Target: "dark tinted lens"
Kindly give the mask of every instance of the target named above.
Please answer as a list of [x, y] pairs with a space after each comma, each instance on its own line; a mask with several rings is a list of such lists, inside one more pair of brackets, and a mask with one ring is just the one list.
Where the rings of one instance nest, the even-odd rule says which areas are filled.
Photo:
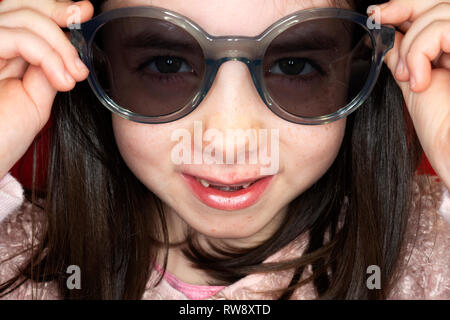
[[279, 35], [271, 44], [265, 54], [264, 61], [264, 76], [265, 84], [273, 100], [286, 111], [296, 116], [311, 117], [324, 116], [335, 112], [349, 103], [360, 93], [368, 78], [372, 63], [373, 48], [369, 33], [361, 26], [347, 20], [334, 18], [307, 21], [294, 26]]
[[156, 19], [136, 17], [129, 17], [113, 20], [102, 26], [95, 36], [93, 46], [93, 60], [95, 72], [100, 85], [110, 98], [121, 107], [138, 114], [146, 116], [162, 116], [178, 111], [190, 102], [199, 89], [203, 78], [205, 61], [202, 50], [196, 40], [187, 32], [171, 23]]

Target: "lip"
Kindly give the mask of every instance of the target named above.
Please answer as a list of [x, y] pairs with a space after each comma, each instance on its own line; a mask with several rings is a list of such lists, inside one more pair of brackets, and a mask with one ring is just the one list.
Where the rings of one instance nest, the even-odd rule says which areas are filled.
[[[256, 203], [262, 196], [269, 186], [274, 177], [274, 175], [262, 177], [237, 181], [233, 181], [233, 184], [229, 184], [227, 185], [240, 184], [255, 181], [254, 183], [247, 188], [234, 191], [224, 191], [210, 187], [205, 187], [195, 178], [203, 178], [197, 176], [193, 176], [182, 172], [181, 175], [195, 196], [202, 202], [208, 206], [217, 209], [229, 211], [244, 209]], [[218, 180], [217, 179], [205, 178], [203, 179], [221, 184], [228, 184]]]
[[247, 183], [251, 183], [262, 178], [267, 177], [265, 176], [256, 176], [249, 178], [234, 178], [227, 180], [208, 176], [200, 174], [191, 173], [183, 172], [183, 174], [192, 176], [200, 179], [204, 179], [206, 181], [215, 185], [231, 186], [235, 186], [242, 185]]

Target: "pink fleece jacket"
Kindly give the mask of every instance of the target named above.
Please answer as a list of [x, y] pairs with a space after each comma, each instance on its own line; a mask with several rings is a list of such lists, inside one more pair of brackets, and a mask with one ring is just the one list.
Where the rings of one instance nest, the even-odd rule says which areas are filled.
[[[406, 242], [401, 257], [404, 266], [398, 269], [396, 279], [398, 279], [389, 294], [388, 299], [450, 299], [450, 194], [443, 184], [433, 177], [431, 187], [419, 194], [418, 184], [426, 177], [415, 176], [414, 209], [416, 212], [420, 201], [423, 209], [419, 222], [417, 214], [411, 215], [406, 235]], [[245, 300], [264, 299], [273, 299], [277, 297], [263, 291], [286, 287], [291, 279], [293, 270], [260, 274], [251, 274], [228, 286], [206, 286], [194, 285], [182, 282], [169, 272], [165, 272], [163, 280], [155, 287], [155, 282], [163, 270], [157, 265], [152, 271], [142, 299], [241, 299]], [[32, 208], [30, 203], [24, 200], [22, 187], [19, 182], [8, 173], [0, 182], [0, 284], [17, 273], [17, 268], [28, 256], [22, 252], [31, 242], [31, 218], [34, 214], [35, 223], [45, 225], [45, 219], [42, 211]], [[16, 290], [7, 295], [4, 299], [60, 299], [59, 293], [54, 283], [50, 282], [37, 284], [28, 280]], [[275, 261], [300, 256], [307, 245], [308, 234], [303, 234], [276, 253], [266, 259], [266, 262]], [[291, 299], [315, 299], [316, 295], [313, 286], [309, 284], [295, 291]], [[44, 228], [40, 228], [34, 233], [37, 237]], [[306, 276], [312, 271], [307, 269]], [[16, 256], [8, 260], [12, 255]]]

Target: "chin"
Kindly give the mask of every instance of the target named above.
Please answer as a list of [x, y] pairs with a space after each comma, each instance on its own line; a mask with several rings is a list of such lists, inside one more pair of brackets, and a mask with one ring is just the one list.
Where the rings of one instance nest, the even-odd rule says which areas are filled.
[[257, 233], [257, 230], [253, 231], [252, 230], [248, 231], [236, 231], [228, 229], [220, 230], [213, 230], [206, 228], [204, 232], [199, 231], [200, 233], [209, 238], [222, 239], [244, 239], [252, 236]]
[[191, 219], [186, 219], [181, 216], [182, 219], [192, 228], [204, 236], [217, 239], [242, 239], [249, 238], [259, 233], [265, 226], [265, 221], [259, 221], [255, 220], [255, 214], [248, 214], [244, 215], [240, 214], [233, 216], [231, 212], [225, 212], [220, 214], [222, 216], [204, 218], [191, 216]]

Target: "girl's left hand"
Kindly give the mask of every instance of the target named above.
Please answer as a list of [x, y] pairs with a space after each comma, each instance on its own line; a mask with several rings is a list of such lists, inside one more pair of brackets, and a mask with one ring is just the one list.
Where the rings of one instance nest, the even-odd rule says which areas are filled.
[[369, 12], [375, 13], [373, 17], [377, 22], [396, 26], [402, 32], [396, 32], [395, 47], [386, 55], [386, 63], [392, 72], [403, 93], [404, 98], [422, 147], [431, 165], [450, 191], [450, 0], [392, 0], [374, 8], [369, 8]]

